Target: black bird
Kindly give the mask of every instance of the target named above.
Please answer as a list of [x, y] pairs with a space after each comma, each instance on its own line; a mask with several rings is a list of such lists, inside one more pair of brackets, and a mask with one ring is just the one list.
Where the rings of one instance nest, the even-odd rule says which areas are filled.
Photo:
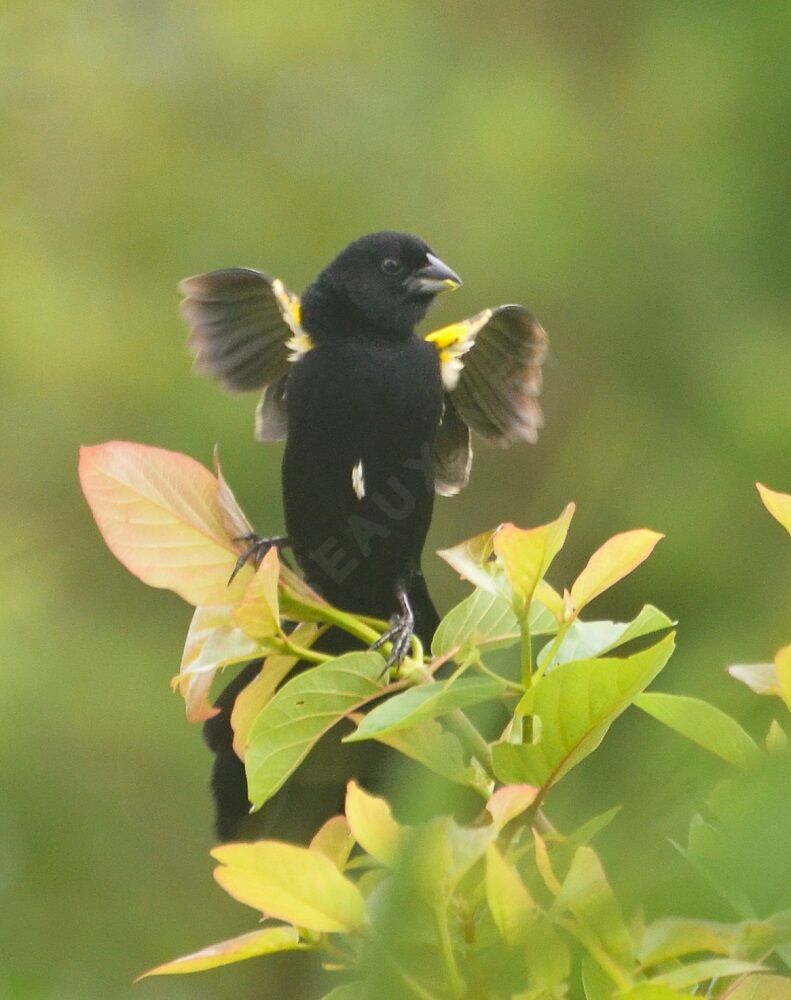
[[[258, 562], [272, 544], [289, 544], [308, 582], [330, 602], [347, 610], [391, 621], [383, 642], [392, 642], [391, 666], [405, 658], [413, 633], [427, 646], [439, 620], [421, 573], [420, 558], [432, 515], [434, 494], [453, 495], [467, 483], [472, 458], [470, 428], [494, 445], [535, 440], [543, 419], [538, 401], [548, 337], [532, 315], [520, 305], [500, 306], [422, 337], [414, 331], [439, 291], [459, 287], [461, 280], [420, 238], [400, 232], [379, 232], [355, 240], [322, 271], [299, 300], [280, 281], [253, 269], [233, 268], [189, 278], [181, 283], [183, 316], [191, 330], [190, 343], [199, 371], [216, 377], [230, 391], [264, 390], [257, 412], [256, 435], [261, 440], [286, 440], [281, 476], [287, 537], [252, 538], [238, 565], [251, 558]], [[225, 802], [247, 805], [242, 763], [226, 759], [230, 740], [229, 710], [237, 693], [257, 667], [253, 665], [220, 696], [221, 713], [207, 724], [207, 739], [217, 754], [215, 795], [221, 813]], [[343, 651], [337, 639], [331, 639], [332, 652]], [[232, 831], [220, 821], [221, 836]]]

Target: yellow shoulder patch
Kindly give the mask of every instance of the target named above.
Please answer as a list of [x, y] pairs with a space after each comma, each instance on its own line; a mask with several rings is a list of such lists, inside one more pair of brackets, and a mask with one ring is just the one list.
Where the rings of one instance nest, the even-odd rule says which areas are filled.
[[427, 335], [425, 339], [434, 344], [439, 353], [444, 388], [450, 392], [456, 387], [463, 365], [462, 357], [472, 346], [478, 333], [489, 321], [494, 313], [493, 309], [486, 309], [474, 316], [441, 328]]
[[287, 289], [280, 279], [275, 279], [272, 283], [272, 289], [284, 320], [290, 328], [292, 335], [286, 343], [289, 353], [288, 360], [293, 362], [298, 360], [314, 346], [312, 339], [301, 327], [301, 304], [298, 297]]

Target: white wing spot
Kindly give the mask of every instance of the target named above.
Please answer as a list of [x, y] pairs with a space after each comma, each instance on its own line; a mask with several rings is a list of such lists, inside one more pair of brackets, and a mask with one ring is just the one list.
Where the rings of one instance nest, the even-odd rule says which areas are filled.
[[352, 487], [358, 499], [361, 500], [365, 497], [366, 493], [362, 460], [361, 458], [352, 469]]

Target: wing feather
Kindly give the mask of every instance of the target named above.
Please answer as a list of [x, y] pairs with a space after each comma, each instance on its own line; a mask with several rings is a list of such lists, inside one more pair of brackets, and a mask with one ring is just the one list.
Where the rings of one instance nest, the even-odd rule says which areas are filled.
[[242, 268], [231, 268], [186, 278], [179, 286], [184, 298], [181, 304], [181, 312], [190, 330], [189, 344], [198, 371], [215, 377], [230, 391], [248, 391], [269, 386], [286, 376], [294, 339], [302, 333], [299, 327], [299, 301], [280, 282], [257, 270]]
[[281, 441], [287, 439], [287, 414], [285, 400], [286, 375], [265, 389], [256, 411], [256, 426], [255, 437], [261, 441]]
[[469, 428], [458, 415], [450, 395], [446, 393], [444, 397], [444, 406], [442, 418], [434, 441], [433, 452], [434, 479], [436, 492], [443, 496], [452, 496], [458, 493], [468, 482], [472, 460], [472, 451]]
[[542, 327], [527, 309], [516, 304], [487, 310], [469, 319], [430, 334], [427, 339], [434, 341], [440, 353], [445, 385], [453, 401], [456, 414], [475, 432], [491, 443], [505, 447], [517, 441], [535, 442], [544, 418], [537, 400], [542, 384], [542, 367], [548, 351], [548, 338]]

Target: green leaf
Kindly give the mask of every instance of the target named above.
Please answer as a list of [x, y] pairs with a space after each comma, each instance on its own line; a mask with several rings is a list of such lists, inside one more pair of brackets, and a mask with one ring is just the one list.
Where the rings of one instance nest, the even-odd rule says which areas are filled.
[[319, 999], [322, 1000], [360, 1000], [360, 997], [364, 995], [362, 984], [351, 982], [336, 987]]
[[612, 979], [606, 975], [597, 963], [590, 956], [584, 955], [582, 962], [582, 977], [586, 1000], [612, 1000], [615, 989], [615, 985]]
[[674, 989], [684, 989], [702, 982], [707, 982], [715, 979], [732, 977], [762, 970], [763, 966], [757, 964], [730, 958], [718, 958], [705, 960], [685, 965], [654, 977], [652, 982], [666, 985]]
[[356, 731], [346, 738], [344, 742], [353, 742], [377, 737], [383, 734], [405, 729], [455, 710], [502, 697], [507, 689], [506, 685], [492, 678], [482, 677], [462, 677], [449, 684], [445, 681], [436, 681], [415, 686], [384, 701], [367, 714]]
[[709, 859], [712, 855], [716, 857], [719, 852], [717, 841], [720, 835], [716, 829], [697, 816], [691, 821], [689, 835], [689, 846], [686, 848], [671, 839], [671, 844], [688, 863], [721, 897], [738, 915], [745, 919], [751, 919], [755, 914], [752, 905], [742, 890], [735, 885], [731, 879], [724, 879]]
[[553, 910], [561, 911], [568, 910], [599, 939], [607, 953], [618, 962], [628, 967], [633, 964], [633, 946], [631, 936], [623, 918], [619, 904], [610, 886], [598, 856], [592, 848], [584, 846], [576, 850], [571, 866], [553, 905]]
[[617, 806], [595, 816], [568, 835], [560, 846], [565, 848], [571, 845], [578, 847], [588, 843], [614, 820], [621, 810], [622, 806]]
[[774, 975], [759, 975], [749, 975], [742, 983], [728, 992], [728, 1000], [791, 1000], [791, 979]]
[[531, 783], [546, 789], [556, 782], [598, 746], [612, 722], [656, 676], [666, 664], [674, 649], [675, 634], [671, 633], [654, 646], [626, 658], [605, 658], [568, 662], [540, 679], [522, 700], [521, 706], [525, 712], [541, 719], [537, 743], [520, 745], [500, 742], [492, 748], [496, 776], [505, 783]]
[[434, 908], [439, 901], [448, 898], [458, 883], [471, 867], [483, 857], [486, 849], [497, 838], [497, 831], [493, 825], [478, 827], [461, 827], [450, 818], [444, 815], [416, 829], [409, 843], [407, 853], [414, 865], [417, 881], [424, 899]]
[[[439, 657], [472, 643], [479, 648], [504, 648], [520, 641], [521, 636], [519, 623], [508, 599], [499, 594], [477, 589], [449, 612], [440, 623], [432, 641], [432, 656]], [[557, 623], [553, 615], [539, 602], [533, 600], [530, 613], [530, 630], [532, 635], [553, 634], [557, 631]]]
[[705, 749], [738, 767], [743, 767], [754, 761], [759, 752], [757, 745], [741, 726], [731, 717], [707, 702], [691, 697], [652, 692], [639, 695], [635, 700], [635, 704], [648, 714]]
[[209, 946], [196, 952], [181, 957], [156, 967], [138, 977], [138, 981], [149, 976], [182, 974], [198, 972], [226, 965], [247, 959], [273, 953], [296, 950], [305, 950], [308, 946], [301, 943], [296, 928], [289, 926], [266, 927]]
[[654, 921], [646, 927], [639, 955], [640, 962], [646, 968], [679, 959], [691, 954], [706, 952], [716, 954], [727, 955], [734, 949], [741, 936], [740, 926], [710, 921], [702, 921], [686, 918], [667, 917]]
[[346, 715], [381, 694], [383, 658], [375, 652], [353, 652], [305, 671], [285, 684], [262, 710], [252, 728], [245, 762], [250, 800], [256, 809], [274, 795], [305, 757], [321, 736]]
[[[570, 625], [563, 639], [551, 660], [546, 666], [547, 671], [554, 669], [559, 664], [573, 660], [594, 658], [602, 655], [630, 641], [672, 626], [676, 624], [662, 612], [650, 605], [646, 605], [632, 622], [626, 623], [607, 621], [584, 622], [578, 619]], [[543, 667], [552, 646], [551, 641], [542, 649], [537, 661], [538, 667]]]
[[210, 853], [221, 864], [214, 872], [215, 879], [234, 898], [261, 911], [266, 916], [275, 917], [301, 927], [320, 932], [349, 932], [361, 926], [365, 919], [365, 907], [363, 898], [356, 886], [339, 872], [335, 864], [321, 852], [274, 841], [259, 841], [254, 843], [240, 843], [221, 845]]
[[[278, 688], [299, 661], [299, 657], [274, 654], [266, 658], [260, 672], [236, 697], [231, 714], [231, 724], [234, 734], [233, 747], [240, 759], [244, 760], [246, 756], [250, 732], [262, 710], [273, 698]], [[290, 635], [290, 640], [309, 647], [315, 639], [316, 626], [312, 624], [300, 623]], [[313, 636], [305, 635], [306, 630], [314, 630]]]
[[663, 984], [644, 983], [624, 992], [616, 994], [617, 1000], [689, 1000], [691, 994], [678, 992]]
[[543, 998], [556, 996], [555, 989], [569, 977], [571, 969], [571, 956], [568, 948], [547, 917], [541, 914], [532, 922], [529, 936], [525, 944], [530, 987], [532, 992], [527, 995]]
[[[375, 739], [423, 765], [430, 770], [452, 782], [484, 792], [487, 781], [476, 768], [465, 764], [463, 751], [461, 743], [455, 735], [443, 729], [442, 725], [436, 720], [429, 720], [408, 729], [378, 734]], [[354, 721], [359, 722], [362, 717], [355, 717]]]

